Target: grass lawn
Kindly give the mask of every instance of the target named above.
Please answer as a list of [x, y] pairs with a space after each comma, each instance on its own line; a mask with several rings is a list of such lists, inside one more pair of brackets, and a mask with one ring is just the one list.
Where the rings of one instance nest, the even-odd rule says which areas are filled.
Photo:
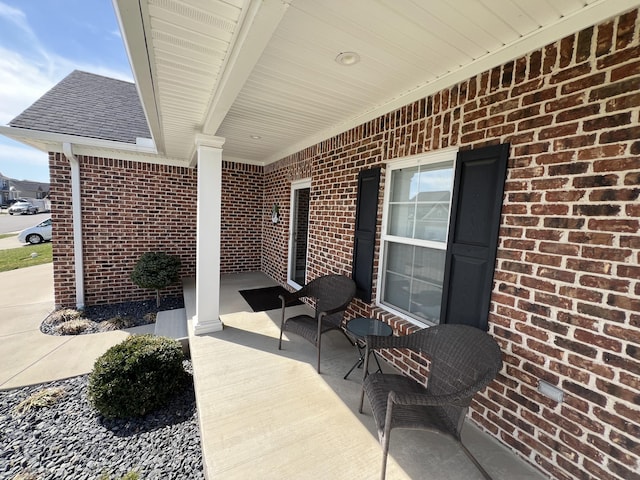
[[[51, 242], [47, 242], [37, 245], [30, 245], [22, 247], [4, 250], [0, 250], [0, 272], [18, 269], [20, 268], [38, 265], [52, 262], [52, 246]], [[32, 258], [33, 252], [38, 254]]]

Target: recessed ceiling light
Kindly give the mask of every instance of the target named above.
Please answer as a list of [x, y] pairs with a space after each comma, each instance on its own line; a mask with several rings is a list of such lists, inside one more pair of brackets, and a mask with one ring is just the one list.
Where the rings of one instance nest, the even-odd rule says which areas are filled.
[[348, 51], [349, 52], [342, 52], [338, 54], [335, 60], [338, 64], [345, 66], [349, 66], [357, 64], [360, 60], [360, 56], [356, 52], [352, 52]]
[[250, 138], [254, 139], [258, 140], [256, 139], [261, 139], [262, 137], [258, 135], [251, 135]]

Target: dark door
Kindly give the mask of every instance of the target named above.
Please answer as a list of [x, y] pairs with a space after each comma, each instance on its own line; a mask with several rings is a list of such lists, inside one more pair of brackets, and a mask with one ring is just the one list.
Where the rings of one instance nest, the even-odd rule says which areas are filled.
[[471, 325], [486, 330], [495, 267], [496, 253], [507, 163], [510, 148], [507, 143], [458, 153], [454, 183], [445, 267], [442, 304], [440, 323], [451, 323]]

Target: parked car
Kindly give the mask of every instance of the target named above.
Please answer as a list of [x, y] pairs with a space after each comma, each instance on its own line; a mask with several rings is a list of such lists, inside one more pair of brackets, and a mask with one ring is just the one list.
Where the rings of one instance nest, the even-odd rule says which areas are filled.
[[52, 220], [50, 218], [32, 227], [26, 229], [19, 233], [18, 240], [23, 243], [38, 244], [44, 241], [50, 241], [52, 237]]
[[9, 207], [8, 212], [10, 215], [19, 214], [34, 214], [38, 212], [38, 208], [29, 202], [20, 201], [15, 203]]

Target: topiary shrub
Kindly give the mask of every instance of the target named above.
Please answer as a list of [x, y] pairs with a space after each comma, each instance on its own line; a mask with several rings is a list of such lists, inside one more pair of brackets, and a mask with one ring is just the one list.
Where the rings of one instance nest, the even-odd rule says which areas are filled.
[[95, 362], [94, 367], [89, 376], [88, 397], [95, 409], [107, 418], [130, 418], [142, 416], [162, 406], [183, 387], [188, 376], [183, 367], [184, 356], [179, 342], [169, 338], [150, 335], [132, 335], [122, 342], [112, 347]]
[[148, 252], [143, 254], [137, 262], [130, 276], [131, 280], [138, 286], [142, 288], [156, 290], [156, 302], [158, 309], [160, 306], [160, 290], [179, 281], [179, 270], [181, 262], [179, 257], [166, 254], [162, 252]]

